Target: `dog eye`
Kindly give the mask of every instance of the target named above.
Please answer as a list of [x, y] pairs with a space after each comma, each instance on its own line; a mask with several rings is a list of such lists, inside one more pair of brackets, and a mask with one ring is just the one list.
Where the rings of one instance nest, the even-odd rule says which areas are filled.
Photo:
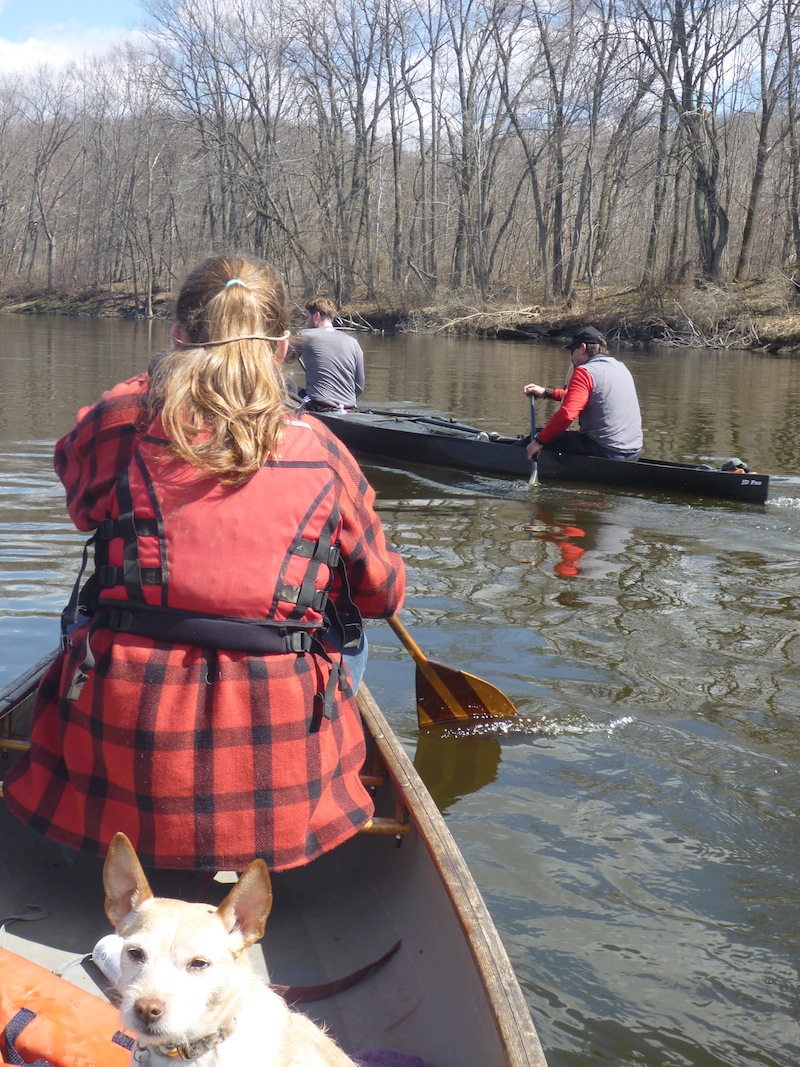
[[137, 963], [143, 963], [146, 958], [145, 952], [141, 948], [135, 947], [129, 947], [127, 950], [127, 954], [130, 959]]
[[189, 963], [188, 970], [198, 972], [207, 969], [210, 965], [210, 961], [203, 958], [194, 958]]

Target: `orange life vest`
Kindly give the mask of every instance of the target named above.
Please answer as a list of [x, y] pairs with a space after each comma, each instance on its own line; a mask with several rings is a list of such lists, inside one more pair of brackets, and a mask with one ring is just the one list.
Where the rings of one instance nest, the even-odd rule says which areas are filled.
[[129, 1067], [133, 1037], [121, 1031], [119, 1011], [114, 1006], [41, 967], [5, 949], [0, 950], [0, 1063], [38, 1063], [43, 1067]]

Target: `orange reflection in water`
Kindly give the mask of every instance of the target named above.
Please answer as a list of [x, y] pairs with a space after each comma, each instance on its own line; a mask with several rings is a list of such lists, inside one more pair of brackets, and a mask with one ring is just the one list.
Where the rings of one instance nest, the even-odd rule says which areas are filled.
[[[631, 530], [626, 526], [614, 521], [613, 516], [602, 505], [592, 506], [585, 503], [579, 509], [585, 513], [557, 511], [537, 503], [533, 511], [533, 522], [525, 528], [535, 539], [558, 547], [558, 557], [552, 569], [558, 577], [572, 579], [582, 576], [602, 577], [618, 569], [622, 557], [631, 538]], [[576, 518], [583, 520], [581, 525], [577, 525]]]
[[577, 577], [581, 571], [580, 562], [586, 551], [586, 531], [575, 525], [558, 522], [552, 511], [538, 507], [535, 516], [537, 522], [525, 527], [536, 539], [556, 545], [559, 551], [560, 559], [554, 566], [554, 572], [561, 577]]

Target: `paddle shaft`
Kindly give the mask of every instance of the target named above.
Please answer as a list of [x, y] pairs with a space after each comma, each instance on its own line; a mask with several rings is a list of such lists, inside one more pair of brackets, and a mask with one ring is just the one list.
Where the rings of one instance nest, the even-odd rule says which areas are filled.
[[387, 619], [388, 623], [417, 664], [422, 667], [427, 665], [427, 659], [422, 651], [410, 634], [397, 617], [398, 616], [394, 615]]
[[[530, 415], [531, 437], [532, 442], [536, 434], [535, 396], [531, 393], [529, 397], [530, 403]], [[538, 483], [538, 462], [537, 457], [533, 457], [531, 473], [529, 480], [529, 486], [536, 486]]]

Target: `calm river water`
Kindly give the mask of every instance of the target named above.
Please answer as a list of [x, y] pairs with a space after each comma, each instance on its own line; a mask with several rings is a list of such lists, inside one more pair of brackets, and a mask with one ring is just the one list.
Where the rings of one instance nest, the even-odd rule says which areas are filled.
[[[800, 538], [800, 367], [793, 361], [759, 354], [686, 350], [623, 353], [638, 382], [646, 426], [645, 455], [711, 462], [738, 455], [759, 471], [780, 474], [764, 507], [577, 487], [538, 486], [453, 473], [363, 466], [378, 491], [381, 515], [409, 565], [409, 594], [402, 618], [430, 656], [491, 680], [515, 702], [523, 719], [510, 733], [477, 737], [420, 736], [414, 719], [414, 666], [386, 625], [370, 626], [372, 654], [366, 679], [439, 803], [483, 892], [523, 985], [551, 1067], [640, 1064], [650, 1067], [795, 1067], [800, 1061], [798, 982], [800, 923], [800, 760], [799, 693]], [[75, 577], [82, 541], [68, 522], [51, 464], [52, 442], [104, 388], [140, 369], [167, 338], [167, 325], [4, 316], [0, 410], [0, 685], [55, 646], [58, 614]], [[555, 347], [414, 337], [365, 338], [369, 380], [364, 401], [448, 413], [488, 429], [523, 433], [528, 419], [523, 383], [561, 384], [569, 360]]]

